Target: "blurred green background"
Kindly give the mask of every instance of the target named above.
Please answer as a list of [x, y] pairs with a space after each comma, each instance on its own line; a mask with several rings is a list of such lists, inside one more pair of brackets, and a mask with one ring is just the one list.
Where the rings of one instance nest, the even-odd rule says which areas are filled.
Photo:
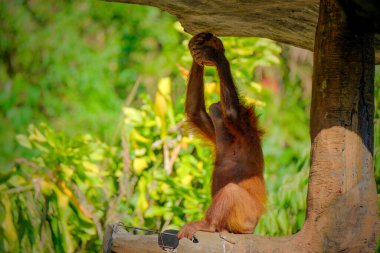
[[[210, 201], [210, 179], [212, 167], [212, 150], [187, 127], [184, 114], [184, 95], [191, 58], [186, 46], [190, 36], [172, 16], [153, 8], [95, 1], [65, 1], [16, 0], [0, 2], [0, 223], [0, 252], [99, 252], [106, 224], [122, 221], [126, 224], [155, 229], [179, 228], [186, 222], [200, 219], [204, 214]], [[255, 104], [265, 133], [263, 144], [265, 159], [265, 176], [268, 195], [267, 210], [256, 228], [255, 234], [272, 235], [286, 235], [296, 232], [302, 227], [305, 217], [310, 140], [309, 135], [309, 119], [312, 61], [312, 53], [263, 39], [255, 38], [223, 38], [234, 77], [242, 98], [246, 104]], [[380, 187], [380, 131], [380, 74], [377, 68], [376, 80], [375, 149], [375, 167], [378, 192]], [[218, 100], [218, 80], [214, 69], [207, 67], [205, 91], [208, 105]]]

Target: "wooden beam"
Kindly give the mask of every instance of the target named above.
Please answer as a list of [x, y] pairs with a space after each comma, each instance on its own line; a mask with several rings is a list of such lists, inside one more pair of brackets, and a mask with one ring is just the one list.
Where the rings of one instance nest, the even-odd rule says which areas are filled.
[[[187, 239], [181, 239], [176, 252], [181, 253], [191, 252], [198, 253], [206, 253], [235, 252], [272, 252], [273, 247], [272, 243], [276, 243], [276, 248], [280, 248], [286, 245], [290, 245], [292, 241], [296, 242], [294, 236], [290, 236], [278, 238], [273, 238], [250, 235], [238, 235], [227, 233], [217, 233], [197, 232], [196, 236], [199, 242], [198, 243], [194, 243]], [[142, 253], [146, 252], [153, 253], [158, 253], [167, 252], [158, 247], [158, 235], [133, 235], [121, 230], [118, 232], [112, 234], [113, 227], [114, 225], [108, 225], [103, 242], [103, 253], [109, 253], [113, 252], [120, 253]], [[272, 249], [269, 251], [260, 251], [266, 249]], [[296, 249], [296, 244], [292, 248]]]
[[[239, 1], [223, 0], [204, 1], [196, 0], [192, 1], [184, 0], [162, 0], [158, 1], [152, 0], [107, 0], [105, 1], [136, 4], [156, 7], [173, 15], [178, 19], [186, 31], [193, 35], [207, 31], [219, 36], [256, 37], [268, 38], [277, 41], [313, 51], [314, 47], [314, 37], [318, 20], [319, 0], [293, 0]], [[360, 14], [366, 13], [369, 3], [373, 3], [374, 13], [380, 12], [380, 8], [377, 0], [339, 0], [345, 3], [345, 6], [354, 6]], [[376, 50], [376, 62], [380, 64], [380, 34], [377, 32], [375, 46]], [[374, 18], [363, 20], [367, 23], [365, 27], [372, 27], [371, 24], [377, 21], [377, 25], [373, 28], [380, 26], [380, 20]], [[365, 7], [361, 8], [360, 3], [365, 4]], [[360, 21], [353, 20], [353, 24]], [[357, 15], [351, 19], [356, 19]]]

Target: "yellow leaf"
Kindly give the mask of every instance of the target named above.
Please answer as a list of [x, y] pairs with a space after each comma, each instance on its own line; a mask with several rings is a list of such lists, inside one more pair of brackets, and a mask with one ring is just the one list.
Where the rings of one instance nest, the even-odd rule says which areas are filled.
[[2, 203], [5, 210], [4, 217], [1, 226], [3, 229], [5, 238], [8, 243], [9, 251], [10, 252], [17, 252], [18, 246], [18, 238], [16, 230], [14, 225], [12, 212], [12, 208], [11, 203], [7, 195], [6, 194], [2, 196]]
[[55, 187], [54, 189], [57, 197], [57, 202], [59, 207], [62, 208], [68, 207], [69, 200], [68, 196], [67, 196], [60, 191], [59, 189]]
[[259, 83], [255, 82], [251, 82], [250, 84], [252, 88], [254, 88], [256, 91], [261, 92], [262, 90], [262, 85]]
[[130, 134], [130, 138], [133, 140], [137, 141], [138, 142], [145, 143], [149, 143], [150, 140], [147, 138], [146, 138], [140, 134], [140, 133], [135, 130], [137, 129], [132, 129]]
[[30, 133], [29, 140], [34, 141], [42, 142], [46, 142], [46, 138], [45, 137], [39, 130], [35, 128], [33, 133], [31, 135]]
[[86, 171], [92, 173], [97, 174], [99, 173], [99, 169], [97, 165], [88, 161], [83, 161], [82, 164]]
[[186, 143], [186, 145], [192, 143], [192, 139], [188, 138], [190, 137], [184, 136], [181, 141], [181, 144], [185, 145]]
[[28, 138], [24, 135], [19, 134], [21, 135], [16, 135], [16, 139], [18, 143], [24, 147], [31, 149], [32, 147], [32, 146]]
[[175, 30], [179, 32], [184, 33], [184, 29], [181, 24], [181, 23], [177, 21], [178, 22], [173, 23], [175, 24], [173, 25]]
[[63, 164], [63, 165], [60, 166], [62, 172], [69, 178], [71, 178], [74, 172], [72, 168], [68, 166]]
[[142, 177], [139, 182], [138, 185], [138, 190], [139, 194], [137, 202], [137, 208], [142, 211], [145, 211], [149, 206], [148, 202], [146, 198], [146, 183], [147, 185], [145, 178]]
[[145, 158], [136, 158], [135, 160], [134, 158], [133, 164], [133, 168], [136, 174], [141, 174], [142, 171], [148, 167], [148, 165]]
[[164, 183], [163, 182], [160, 186], [160, 188], [163, 192], [164, 191], [169, 188], [168, 184]]
[[258, 100], [248, 97], [244, 97], [245, 101], [248, 105], [251, 104], [252, 104], [259, 107], [263, 107], [267, 104], [265, 102]]
[[[82, 213], [85, 217], [91, 219], [92, 217], [92, 213], [88, 210], [87, 209], [84, 204], [79, 201], [73, 191], [67, 186], [65, 182], [61, 181], [56, 182], [56, 187], [54, 184], [54, 190], [56, 193], [58, 198], [59, 197], [65, 196], [65, 198], [62, 198], [59, 203], [63, 207], [69, 203], [65, 201], [71, 201]], [[59, 196], [57, 195], [62, 194]]]
[[165, 116], [167, 108], [167, 102], [164, 95], [159, 91], [157, 91], [155, 95], [155, 101], [154, 108], [156, 115], [160, 118], [161, 122], [164, 122], [165, 120]]
[[161, 79], [160, 80], [158, 84], [158, 89], [155, 95], [155, 101], [154, 108], [155, 112], [159, 119], [159, 124], [161, 127], [161, 137], [165, 137], [166, 135], [166, 114], [172, 109], [171, 106], [171, 97], [170, 99], [171, 91], [171, 82], [170, 78], [166, 77]]
[[212, 83], [206, 83], [205, 88], [205, 94], [208, 95], [215, 93], [218, 93], [219, 91], [219, 86], [214, 82], [210, 82]]
[[137, 205], [139, 209], [139, 210], [144, 211], [149, 207], [148, 200], [147, 202], [145, 194], [140, 193], [137, 201]]
[[147, 150], [145, 148], [142, 148], [138, 149], [133, 150], [135, 151], [135, 155], [137, 156], [141, 156], [145, 155]]
[[158, 91], [164, 95], [167, 99], [170, 96], [171, 92], [171, 81], [169, 77], [165, 77], [167, 78], [161, 78], [158, 84]]
[[41, 188], [41, 192], [45, 195], [51, 195], [52, 191], [52, 185], [50, 183], [43, 180], [43, 182], [42, 180], [40, 184]]
[[181, 183], [184, 185], [190, 185], [191, 181], [192, 181], [193, 177], [192, 175], [187, 175], [182, 178], [181, 179]]
[[166, 77], [167, 78], [162, 78], [158, 83], [158, 89], [155, 96], [155, 100], [154, 109], [156, 113], [161, 119], [162, 120], [164, 120], [168, 105], [168, 101], [170, 98], [171, 89], [171, 85], [170, 78]]
[[138, 124], [142, 122], [142, 116], [140, 111], [134, 108], [130, 107], [125, 107], [124, 106], [123, 111], [125, 117], [125, 121], [127, 124], [130, 123], [136, 123]]

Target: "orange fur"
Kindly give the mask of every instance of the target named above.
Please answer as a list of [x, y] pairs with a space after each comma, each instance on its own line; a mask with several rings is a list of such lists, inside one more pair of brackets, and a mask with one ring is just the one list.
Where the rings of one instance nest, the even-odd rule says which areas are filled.
[[[234, 233], [252, 233], [265, 209], [265, 185], [263, 177], [264, 162], [261, 144], [262, 131], [258, 126], [258, 118], [253, 108], [243, 106], [240, 102], [231, 75], [228, 62], [224, 56], [224, 48], [220, 40], [212, 35], [203, 33], [196, 36], [190, 41], [189, 47], [194, 59], [190, 74], [186, 98], [186, 112], [191, 123], [207, 139], [215, 146], [215, 163], [212, 178], [212, 202], [203, 220], [186, 224], [179, 232], [178, 237], [190, 238], [195, 232], [200, 230], [204, 231], [219, 232], [226, 231]], [[220, 78], [221, 96], [221, 101], [210, 106], [209, 113], [206, 112], [204, 100], [203, 65], [205, 65], [216, 66]]]

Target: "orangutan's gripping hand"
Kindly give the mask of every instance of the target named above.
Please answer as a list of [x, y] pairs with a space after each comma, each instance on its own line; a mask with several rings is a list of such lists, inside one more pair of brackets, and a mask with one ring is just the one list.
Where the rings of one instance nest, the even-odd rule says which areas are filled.
[[200, 33], [191, 39], [188, 46], [190, 51], [193, 58], [196, 63], [202, 66], [206, 65], [207, 66], [215, 66], [217, 62], [224, 54], [224, 47], [221, 40], [210, 33]]

